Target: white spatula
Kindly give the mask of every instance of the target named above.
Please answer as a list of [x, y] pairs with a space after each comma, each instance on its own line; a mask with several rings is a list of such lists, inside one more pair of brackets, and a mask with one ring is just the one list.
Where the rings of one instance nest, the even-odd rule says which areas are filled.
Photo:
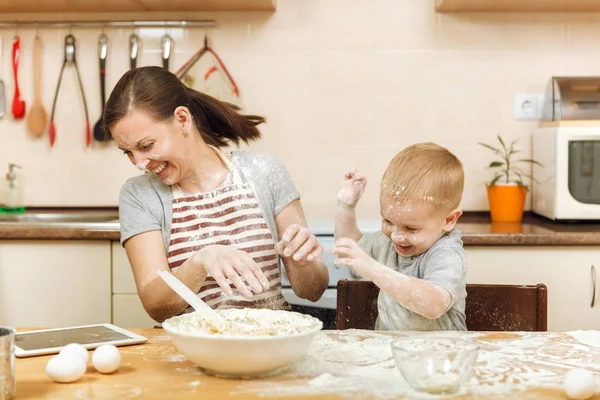
[[170, 273], [164, 270], [159, 270], [158, 273], [162, 279], [166, 282], [169, 287], [173, 290], [191, 306], [192, 306], [197, 313], [201, 314], [204, 318], [211, 319], [221, 319], [221, 317], [211, 308], [204, 302], [191, 290], [177, 278]]

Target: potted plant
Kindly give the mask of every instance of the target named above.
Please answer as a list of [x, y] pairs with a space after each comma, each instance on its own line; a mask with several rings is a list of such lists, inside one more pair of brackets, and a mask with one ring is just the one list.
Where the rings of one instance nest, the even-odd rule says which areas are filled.
[[507, 146], [502, 138], [497, 136], [500, 147], [495, 147], [485, 143], [477, 143], [480, 145], [492, 151], [499, 159], [491, 162], [488, 167], [494, 171], [492, 179], [486, 186], [492, 222], [518, 222], [522, 221], [524, 206], [528, 190], [528, 186], [525, 183], [525, 177], [534, 180], [532, 176], [521, 169], [518, 165], [524, 163], [542, 165], [537, 160], [522, 158], [516, 158], [520, 150], [515, 148], [518, 139], [514, 140]]

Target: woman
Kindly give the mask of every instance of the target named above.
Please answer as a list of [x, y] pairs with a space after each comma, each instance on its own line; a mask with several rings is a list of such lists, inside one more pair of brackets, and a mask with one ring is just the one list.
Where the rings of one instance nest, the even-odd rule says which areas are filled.
[[163, 282], [156, 271], [169, 270], [213, 308], [252, 307], [279, 309], [290, 308], [281, 294], [279, 255], [282, 257], [291, 286], [299, 297], [314, 301], [320, 298], [327, 286], [329, 273], [320, 258], [323, 250], [316, 238], [308, 230], [298, 194], [284, 166], [273, 156], [240, 151], [224, 154], [218, 149], [229, 144], [259, 139], [260, 134], [256, 126], [265, 121], [262, 117], [238, 114], [236, 107], [188, 88], [173, 74], [160, 67], [144, 67], [129, 71], [116, 84], [105, 107], [104, 122], [107, 132], [135, 165], [146, 173], [128, 180], [121, 189], [119, 210], [121, 226], [121, 240], [131, 264], [139, 295], [145, 309], [152, 318], [159, 322], [185, 311], [188, 305]]

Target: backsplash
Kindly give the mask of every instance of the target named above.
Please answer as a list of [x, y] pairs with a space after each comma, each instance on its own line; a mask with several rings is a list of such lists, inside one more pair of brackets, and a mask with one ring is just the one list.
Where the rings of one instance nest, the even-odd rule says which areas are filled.
[[[518, 93], [542, 93], [550, 76], [599, 74], [600, 56], [596, 48], [600, 40], [600, 14], [435, 14], [433, 0], [279, 0], [275, 14], [253, 13], [190, 14], [188, 18], [215, 18], [217, 26], [207, 31], [212, 45], [238, 84], [246, 112], [266, 115], [268, 122], [262, 129], [264, 138], [249, 148], [273, 153], [286, 164], [301, 194], [309, 219], [332, 218], [340, 179], [345, 171], [356, 167], [370, 178], [359, 212], [360, 218], [378, 219], [378, 184], [388, 161], [405, 146], [415, 142], [431, 140], [448, 147], [463, 161], [467, 175], [462, 205], [463, 210], [488, 210], [484, 184], [490, 175], [485, 168], [491, 159], [489, 152], [477, 145], [478, 141], [493, 142], [498, 134], [508, 139], [520, 138], [523, 154], [530, 154], [530, 133], [537, 123], [513, 119], [513, 96]], [[117, 206], [120, 186], [129, 177], [139, 173], [113, 144], [95, 143], [86, 149], [83, 105], [72, 66], [65, 70], [54, 117], [58, 135], [51, 149], [47, 131], [40, 139], [27, 132], [26, 121], [14, 121], [10, 112], [14, 90], [10, 58], [14, 28], [1, 30], [3, 45], [0, 76], [6, 84], [7, 114], [0, 124], [0, 173], [4, 174], [10, 161], [24, 166], [19, 172], [27, 206]], [[100, 29], [74, 28], [77, 57], [88, 105], [91, 128], [100, 116], [97, 39]], [[63, 42], [68, 29], [38, 29], [43, 42], [42, 94], [44, 107], [49, 115], [63, 57]], [[128, 39], [131, 29], [105, 29], [110, 41], [107, 62], [107, 94], [129, 66]], [[21, 40], [19, 83], [28, 113], [33, 100], [33, 73], [32, 56], [35, 28], [18, 29]], [[175, 42], [170, 65], [173, 72], [203, 46], [204, 28], [183, 29], [168, 29]], [[161, 65], [160, 39], [165, 29], [142, 29], [137, 32], [143, 42], [137, 65]]]

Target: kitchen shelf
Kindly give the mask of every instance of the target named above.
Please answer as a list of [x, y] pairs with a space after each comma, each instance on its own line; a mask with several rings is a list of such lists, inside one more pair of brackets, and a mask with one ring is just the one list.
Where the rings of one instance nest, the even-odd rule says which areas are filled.
[[103, 13], [126, 12], [180, 12], [225, 11], [275, 11], [276, 5], [276, 0], [20, 0], [16, 1], [10, 0], [0, 0], [0, 13], [13, 13], [17, 14], [44, 13], [60, 14], [65, 13]]
[[436, 0], [436, 11], [441, 13], [462, 12], [600, 12], [600, 1], [596, 0]]
[[9, 27], [16, 27], [21, 28], [28, 27], [41, 28], [45, 27], [66, 28], [105, 28], [114, 27], [139, 28], [177, 28], [200, 27], [208, 28], [216, 25], [215, 20], [191, 20], [175, 21], [171, 20], [129, 21], [116, 21], [112, 20], [104, 21], [76, 21], [70, 20], [68, 21], [21, 21], [16, 23], [9, 21], [0, 21], [0, 28]]

